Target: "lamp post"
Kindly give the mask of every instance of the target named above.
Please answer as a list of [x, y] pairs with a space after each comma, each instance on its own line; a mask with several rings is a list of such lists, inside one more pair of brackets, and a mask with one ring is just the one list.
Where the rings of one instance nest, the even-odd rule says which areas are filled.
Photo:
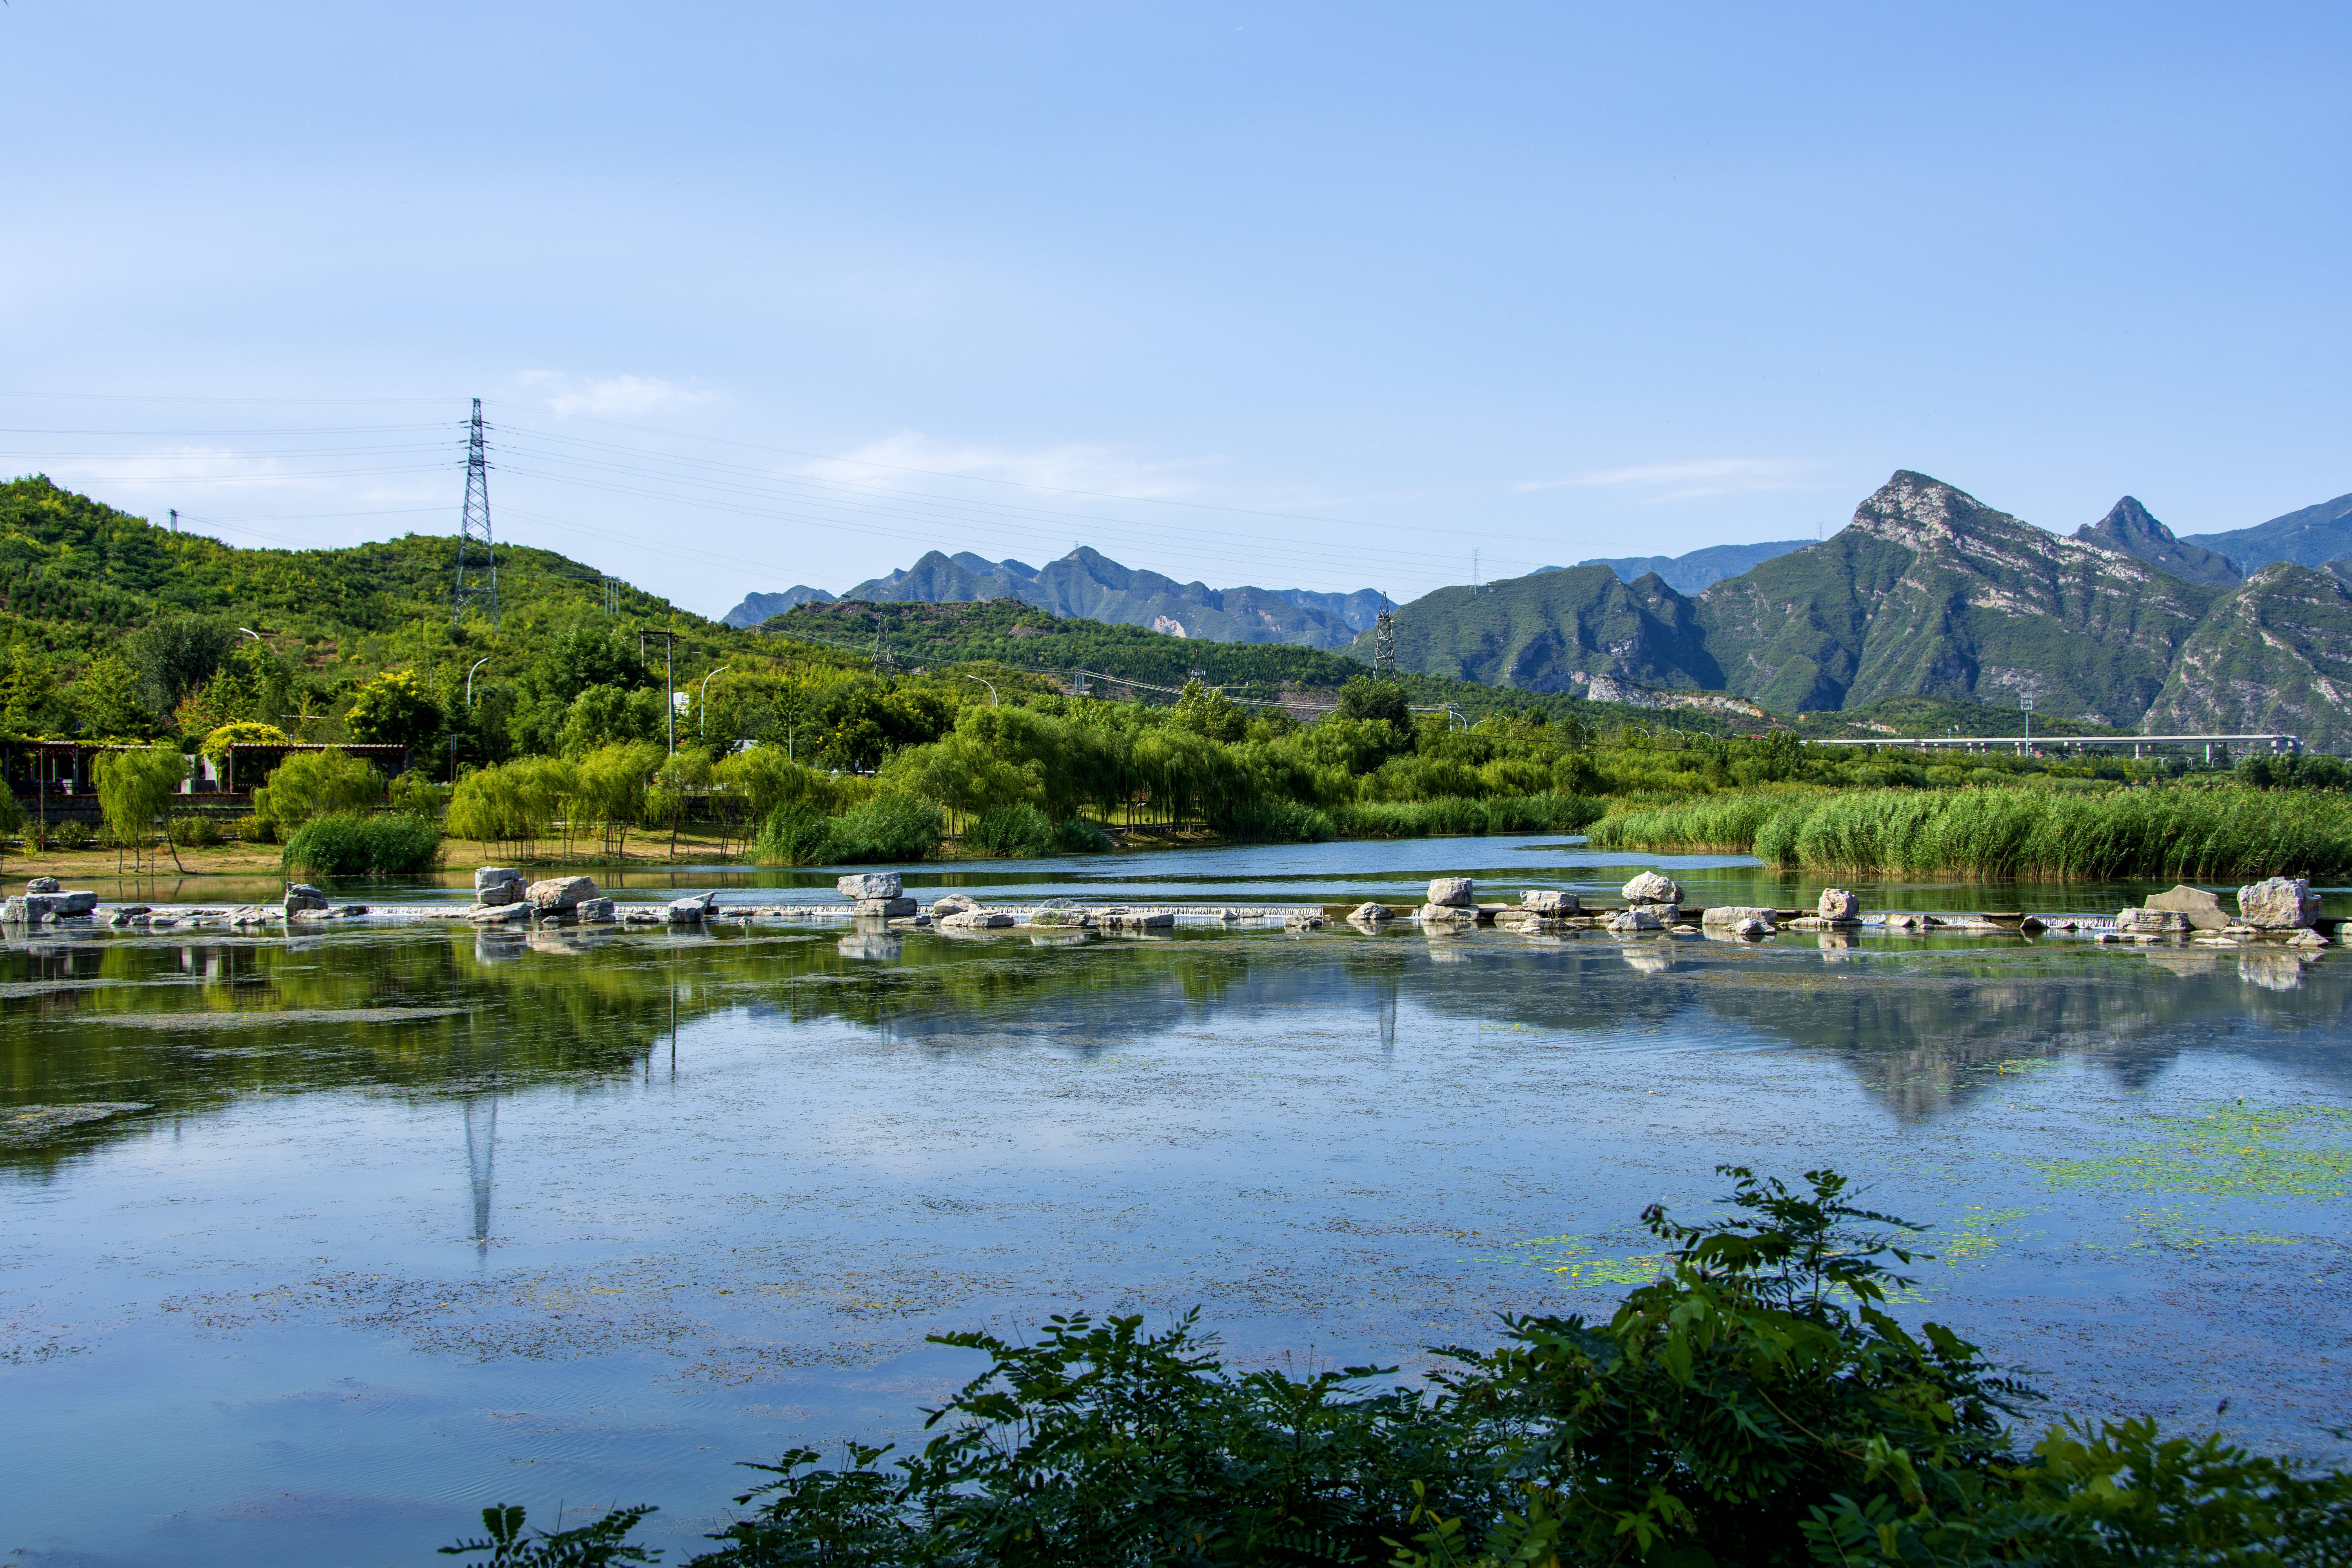
[[710, 679], [731, 668], [730, 664], [717, 668], [706, 674], [700, 684], [700, 692], [698, 701], [698, 734], [699, 738], [707, 738], [707, 706], [708, 688]]
[[2035, 703], [2034, 696], [2027, 695], [2021, 698], [2021, 705], [2024, 717], [2024, 740], [2021, 755], [2031, 755], [2031, 721]]
[[963, 678], [979, 682], [988, 689], [991, 694], [992, 707], [1002, 705], [992, 683], [985, 679], [973, 675], [966, 674]]
[[466, 702], [469, 712], [473, 705], [473, 682], [475, 674], [485, 663], [488, 662], [488, 655], [471, 665], [467, 673], [466, 689]]

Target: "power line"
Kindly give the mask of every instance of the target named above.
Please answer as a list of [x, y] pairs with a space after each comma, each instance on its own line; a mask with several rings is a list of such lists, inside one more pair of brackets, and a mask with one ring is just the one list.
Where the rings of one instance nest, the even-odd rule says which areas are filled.
[[468, 438], [465, 498], [457, 540], [457, 557], [452, 600], [452, 623], [460, 619], [468, 603], [486, 605], [493, 630], [499, 620], [494, 541], [487, 489], [487, 458], [481, 399], [474, 398]]

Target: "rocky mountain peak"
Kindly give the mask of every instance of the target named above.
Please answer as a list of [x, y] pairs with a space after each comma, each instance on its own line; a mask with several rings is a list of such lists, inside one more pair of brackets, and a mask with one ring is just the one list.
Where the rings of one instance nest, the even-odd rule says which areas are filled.
[[2226, 586], [2238, 581], [2241, 574], [2228, 558], [2221, 553], [2179, 539], [2136, 498], [2127, 495], [2119, 500], [2099, 524], [2081, 526], [2074, 537], [2078, 542], [2129, 556], [2192, 582]]

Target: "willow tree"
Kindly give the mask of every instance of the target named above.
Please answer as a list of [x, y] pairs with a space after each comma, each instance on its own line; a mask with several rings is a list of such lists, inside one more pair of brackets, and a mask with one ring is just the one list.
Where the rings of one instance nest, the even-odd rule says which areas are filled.
[[[118, 870], [121, 847], [132, 849], [134, 872], [140, 863], [142, 849], [152, 844], [158, 822], [168, 811], [173, 798], [187, 777], [187, 760], [174, 746], [158, 742], [154, 746], [100, 754], [94, 769], [101, 810], [110, 835], [118, 847]], [[175, 846], [165, 832], [164, 841], [180, 870]]]

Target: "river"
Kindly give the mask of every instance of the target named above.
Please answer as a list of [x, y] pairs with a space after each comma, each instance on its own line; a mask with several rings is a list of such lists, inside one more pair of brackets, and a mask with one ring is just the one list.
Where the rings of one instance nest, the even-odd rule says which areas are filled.
[[[1862, 1181], [1871, 1204], [1932, 1225], [1902, 1312], [1957, 1326], [2051, 1394], [2050, 1415], [2150, 1413], [2300, 1453], [2341, 1455], [2352, 1207], [2352, 957], [1993, 936], [1784, 935], [1769, 942], [1188, 927], [1139, 938], [845, 930], [722, 920], [701, 931], [486, 932], [415, 925], [306, 934], [12, 932], [0, 959], [0, 1546], [34, 1563], [422, 1563], [491, 1501], [527, 1502], [540, 1522], [617, 1502], [660, 1502], [652, 1539], [676, 1554], [723, 1517], [742, 1461], [850, 1436], [902, 1441], [974, 1361], [924, 1336], [974, 1326], [1016, 1331], [1058, 1310], [1204, 1311], [1237, 1365], [1430, 1364], [1426, 1345], [1494, 1342], [1498, 1311], [1604, 1310], [1655, 1254], [1635, 1216], [1652, 1200], [1705, 1214], [1732, 1162], [1790, 1176], [1826, 1163]], [[1473, 872], [1487, 897], [1534, 886], [1610, 892], [1638, 867], [1665, 867], [1702, 902], [1809, 903], [1817, 887], [1734, 858], [1595, 856], [1573, 840], [1495, 838], [1236, 849], [909, 868], [909, 884], [1030, 896], [1237, 904], [1411, 901], [1430, 874]], [[1862, 888], [1869, 907], [2111, 911], [2140, 889], [1995, 889], [1942, 885]], [[690, 868], [612, 879], [625, 898], [717, 886], [724, 901], [830, 899], [830, 874]], [[446, 878], [360, 897], [461, 898]]]

